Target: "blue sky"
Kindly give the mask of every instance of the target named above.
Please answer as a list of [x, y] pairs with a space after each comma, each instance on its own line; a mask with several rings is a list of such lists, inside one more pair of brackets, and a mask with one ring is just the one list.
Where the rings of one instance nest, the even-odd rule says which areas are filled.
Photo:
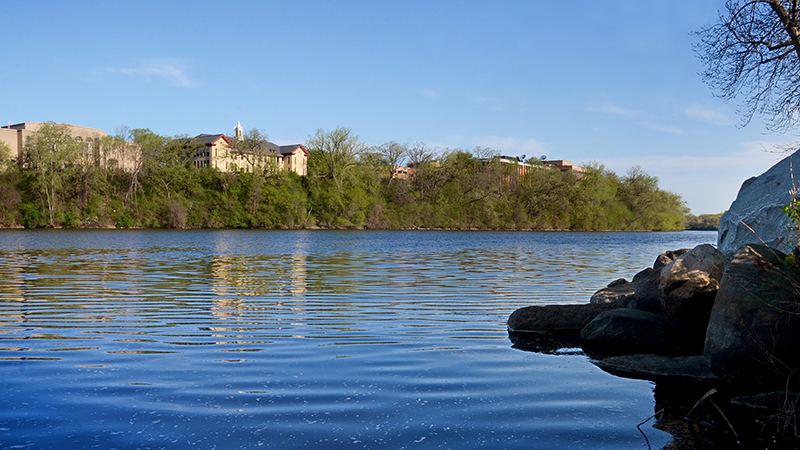
[[715, 97], [698, 75], [702, 68], [690, 45], [697, 40], [690, 33], [715, 20], [725, 1], [668, 0], [647, 2], [620, 0], [558, 2], [539, 0], [517, 1], [229, 1], [32, 1], [3, 4], [4, 23], [0, 31], [6, 63], [0, 71], [0, 122], [55, 121], [102, 129], [112, 134], [117, 127], [149, 128], [161, 135], [231, 133], [238, 120], [243, 127], [263, 129], [276, 144], [302, 143], [319, 128], [350, 127], [366, 144], [425, 142], [429, 147], [458, 148], [491, 147], [506, 155], [566, 159], [578, 164], [597, 162], [623, 176], [634, 165], [659, 178], [661, 188], [680, 194], [695, 214], [720, 212], [728, 208], [743, 181], [766, 170], [783, 156], [772, 147], [793, 137], [767, 134], [759, 118], [742, 129], [736, 102], [726, 103]]

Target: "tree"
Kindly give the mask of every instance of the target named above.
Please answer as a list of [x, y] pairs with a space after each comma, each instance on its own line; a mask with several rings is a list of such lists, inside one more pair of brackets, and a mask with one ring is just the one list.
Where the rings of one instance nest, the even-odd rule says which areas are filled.
[[341, 192], [343, 182], [349, 170], [357, 164], [358, 155], [364, 151], [364, 145], [359, 141], [359, 137], [353, 133], [351, 129], [344, 127], [338, 127], [332, 131], [317, 130], [314, 136], [309, 137], [306, 146], [309, 151], [309, 174], [330, 178], [336, 185]]
[[394, 140], [374, 148], [374, 153], [377, 158], [374, 162], [377, 166], [381, 168], [388, 185], [394, 177], [396, 172], [401, 166], [408, 153], [408, 145], [398, 144]]
[[427, 148], [426, 144], [422, 142], [416, 142], [407, 152], [408, 159], [411, 166], [416, 167], [432, 162], [434, 159], [434, 151]]
[[[158, 135], [147, 128], [143, 129], [133, 129], [128, 132], [134, 144], [128, 148], [135, 153], [132, 155], [133, 165], [131, 181], [127, 196], [135, 198], [137, 191], [142, 188], [139, 178], [140, 173], [145, 172], [152, 172], [157, 166], [157, 155], [162, 152], [163, 147], [166, 145], [166, 138]], [[127, 128], [120, 131], [126, 132]]]
[[4, 142], [0, 140], [0, 173], [11, 169], [14, 165], [11, 148]]
[[69, 134], [67, 125], [50, 122], [44, 124], [30, 136], [24, 147], [25, 159], [25, 165], [36, 174], [36, 182], [47, 207], [51, 227], [56, 224], [55, 217], [59, 196], [68, 171], [73, 167], [80, 154], [81, 146]]
[[705, 82], [723, 99], [729, 100], [741, 95], [745, 97], [741, 113], [745, 126], [756, 113], [762, 114], [769, 130], [775, 132], [784, 132], [790, 129], [800, 117], [800, 0], [753, 0], [745, 1], [729, 0], [719, 16], [719, 23], [704, 27], [696, 33], [701, 39], [694, 49], [706, 67], [702, 75]]
[[276, 156], [271, 148], [271, 144], [267, 135], [264, 131], [253, 128], [244, 132], [242, 136], [234, 139], [230, 152], [241, 156], [250, 166], [248, 171], [255, 173], [260, 172], [267, 168], [272, 163], [276, 163]]

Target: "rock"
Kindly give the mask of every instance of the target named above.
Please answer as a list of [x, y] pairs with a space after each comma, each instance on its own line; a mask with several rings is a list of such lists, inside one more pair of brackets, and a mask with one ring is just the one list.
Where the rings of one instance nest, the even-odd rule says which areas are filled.
[[724, 272], [710, 317], [705, 342], [704, 355], [709, 361], [712, 371], [719, 377], [731, 382], [751, 387], [758, 386], [774, 386], [778, 389], [791, 388], [798, 383], [797, 376], [789, 377], [800, 365], [800, 271], [796, 268], [788, 268], [783, 262], [786, 255], [780, 251], [761, 245], [747, 245], [736, 253]]
[[664, 252], [657, 257], [652, 267], [639, 272], [633, 279], [637, 284], [634, 294], [631, 299], [629, 307], [658, 314], [663, 314], [659, 288], [661, 272], [662, 269], [677, 258], [690, 251], [692, 249], [681, 249], [677, 250]]
[[583, 355], [579, 333], [573, 330], [568, 331], [531, 332], [519, 333], [509, 333], [509, 338], [512, 343], [512, 348], [523, 351], [555, 355]]
[[625, 278], [620, 278], [618, 279], [613, 281], [606, 286], [608, 287], [615, 287], [629, 283]]
[[703, 244], [682, 255], [660, 270], [659, 295], [663, 312], [668, 324], [689, 341], [695, 341], [698, 350], [702, 349], [709, 317], [719, 286], [723, 274], [728, 261], [724, 254], [709, 244]]
[[634, 275], [634, 276], [631, 282], [637, 284], [642, 282], [650, 276], [655, 270], [652, 268], [646, 268]]
[[611, 374], [628, 378], [643, 379], [658, 382], [682, 383], [699, 382], [711, 383], [719, 380], [711, 371], [706, 359], [701, 355], [675, 357], [647, 354], [638, 354], [610, 357], [594, 362], [598, 367]]
[[657, 353], [663, 353], [669, 349], [670, 339], [666, 322], [662, 316], [644, 311], [628, 308], [621, 308], [601, 313], [581, 330], [581, 337], [586, 348], [606, 354]]
[[796, 152], [782, 160], [757, 178], [745, 181], [730, 208], [721, 218], [719, 226], [718, 249], [730, 257], [745, 244], [764, 244], [790, 254], [798, 242], [797, 229], [781, 209], [790, 203], [792, 197], [790, 192], [793, 188], [793, 178], [800, 180], [800, 173], [793, 175], [793, 167], [800, 167], [800, 154]]
[[661, 269], [676, 259], [684, 254], [692, 250], [687, 248], [672, 251], [668, 251], [659, 255], [656, 259], [653, 265], [653, 270], [659, 270]]
[[530, 306], [517, 309], [510, 316], [507, 322], [509, 333], [539, 332], [580, 331], [599, 314], [619, 306], [612, 304], [585, 304], [583, 305], [556, 305]]
[[657, 314], [663, 314], [663, 311], [659, 291], [660, 276], [661, 270], [657, 270], [650, 268], [637, 285], [633, 296], [629, 305], [629, 307]]
[[599, 290], [591, 296], [590, 303], [593, 304], [617, 304], [621, 306], [625, 306], [632, 300], [636, 287], [636, 283], [630, 282], [622, 278], [612, 282], [605, 288]]

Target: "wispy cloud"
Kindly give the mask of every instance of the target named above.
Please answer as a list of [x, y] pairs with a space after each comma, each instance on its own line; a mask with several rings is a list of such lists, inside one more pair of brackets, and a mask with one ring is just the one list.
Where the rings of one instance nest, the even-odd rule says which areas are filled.
[[612, 102], [608, 101], [598, 105], [590, 106], [589, 109], [591, 111], [614, 115], [625, 116], [629, 116], [633, 115], [633, 111], [629, 109], [620, 106]]
[[435, 90], [426, 90], [422, 92], [422, 95], [431, 99], [435, 100], [441, 98], [442, 96], [440, 92]]
[[654, 130], [674, 134], [684, 134], [684, 129], [667, 123], [660, 115], [652, 114], [642, 110], [627, 108], [611, 101], [606, 102], [588, 107], [588, 111], [617, 116], [633, 121], [644, 127]]
[[665, 132], [673, 134], [684, 134], [684, 130], [679, 127], [654, 123], [644, 123], [644, 126], [654, 130], [659, 131]]
[[710, 108], [700, 105], [689, 105], [684, 111], [684, 115], [690, 118], [696, 119], [719, 126], [727, 126], [733, 123], [727, 114], [720, 108]]
[[109, 71], [147, 79], [160, 79], [178, 87], [193, 87], [198, 84], [187, 75], [183, 64], [173, 60], [153, 60], [137, 66], [133, 67], [118, 69], [110, 69]]

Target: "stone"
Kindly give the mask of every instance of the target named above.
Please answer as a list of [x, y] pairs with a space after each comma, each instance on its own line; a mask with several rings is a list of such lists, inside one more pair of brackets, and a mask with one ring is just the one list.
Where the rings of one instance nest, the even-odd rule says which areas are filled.
[[659, 255], [656, 259], [653, 265], [653, 269], [658, 271], [679, 257], [686, 253], [692, 249], [685, 248], [666, 252]]
[[641, 271], [634, 275], [634, 276], [631, 282], [633, 283], [637, 283], [637, 284], [642, 282], [650, 276], [655, 270], [652, 268], [646, 268]]
[[636, 287], [636, 283], [629, 282], [623, 278], [612, 282], [606, 287], [595, 292], [590, 299], [590, 304], [617, 304], [621, 306], [625, 306], [632, 300]]
[[720, 219], [718, 235], [718, 249], [730, 257], [745, 244], [763, 244], [790, 254], [798, 243], [797, 228], [782, 210], [792, 200], [793, 180], [800, 179], [800, 174], [794, 176], [793, 167], [800, 167], [800, 153], [796, 152], [776, 164], [764, 173], [743, 183], [735, 200]]
[[632, 308], [650, 312], [657, 314], [663, 314], [663, 310], [660, 295], [659, 287], [661, 270], [666, 266], [677, 258], [692, 250], [687, 248], [664, 252], [657, 257], [653, 264], [652, 268], [645, 269], [634, 276], [633, 282], [637, 283], [634, 294], [628, 306]]
[[702, 347], [711, 310], [728, 260], [724, 254], [708, 243], [698, 246], [669, 263], [660, 271], [659, 292], [663, 313], [669, 325], [690, 341], [696, 341], [698, 349]]
[[640, 272], [637, 276], [642, 275], [639, 282], [636, 287], [630, 303], [629, 307], [657, 314], [663, 314], [663, 311], [659, 291], [660, 276], [661, 270], [656, 270], [651, 268], [646, 271]]
[[670, 338], [666, 322], [662, 316], [644, 311], [628, 308], [621, 308], [601, 313], [581, 330], [581, 338], [586, 349], [606, 354], [663, 353], [670, 348]]
[[636, 354], [611, 357], [596, 361], [595, 364], [603, 370], [611, 374], [627, 378], [642, 379], [658, 382], [679, 383], [690, 383], [695, 382], [712, 383], [720, 380], [712, 372], [706, 359], [700, 355], [675, 357], [649, 354]]
[[759, 386], [766, 387], [773, 386], [781, 390], [793, 387], [798, 384], [798, 376], [789, 377], [800, 365], [800, 270], [796, 267], [791, 268], [784, 264], [786, 254], [763, 245], [745, 245], [736, 253], [724, 272], [710, 317], [703, 352], [716, 376], [732, 383], [752, 387]]
[[507, 322], [508, 330], [512, 333], [541, 332], [580, 331], [599, 314], [619, 306], [612, 304], [583, 304], [581, 305], [554, 305], [530, 306], [517, 309], [510, 316]]

